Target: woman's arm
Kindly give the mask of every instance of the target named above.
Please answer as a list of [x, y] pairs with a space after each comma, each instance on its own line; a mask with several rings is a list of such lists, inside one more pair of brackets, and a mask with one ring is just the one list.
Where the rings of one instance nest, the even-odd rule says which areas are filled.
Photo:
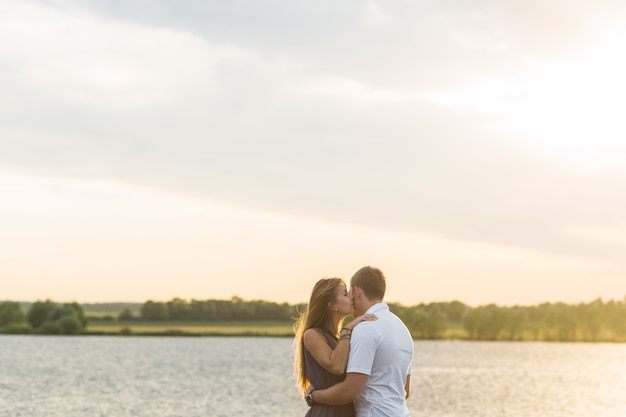
[[369, 321], [376, 320], [377, 316], [373, 314], [368, 313], [357, 317], [345, 325], [342, 329], [342, 331], [345, 330], [351, 332], [357, 324], [363, 321]]
[[371, 314], [367, 314], [356, 318], [344, 326], [340, 333], [340, 338], [335, 349], [331, 349], [323, 335], [315, 329], [308, 329], [304, 332], [303, 339], [304, 346], [321, 366], [329, 372], [335, 375], [340, 375], [344, 373], [346, 369], [350, 347], [350, 335], [353, 328], [362, 321], [367, 320], [377, 320], [376, 316]]
[[305, 347], [311, 354], [316, 361], [325, 369], [329, 372], [335, 375], [340, 375], [344, 373], [346, 368], [350, 348], [349, 337], [344, 338], [340, 338], [335, 349], [331, 349], [323, 335], [315, 329], [308, 329], [304, 332], [303, 341]]

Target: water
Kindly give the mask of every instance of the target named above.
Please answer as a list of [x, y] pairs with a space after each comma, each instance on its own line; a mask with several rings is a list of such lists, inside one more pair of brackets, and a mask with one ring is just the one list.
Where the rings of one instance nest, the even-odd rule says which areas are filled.
[[486, 342], [417, 342], [414, 363], [413, 388], [415, 392], [409, 403], [413, 417], [429, 416], [452, 417], [524, 416], [559, 417], [626, 417], [626, 345]]
[[[294, 387], [291, 368], [291, 339], [283, 338], [90, 337], [20, 336], [0, 336], [0, 417], [92, 417], [167, 417], [304, 416], [307, 409]], [[514, 417], [626, 417], [626, 345], [584, 344], [441, 342], [417, 341], [409, 405], [412, 416], [467, 417], [507, 416]]]

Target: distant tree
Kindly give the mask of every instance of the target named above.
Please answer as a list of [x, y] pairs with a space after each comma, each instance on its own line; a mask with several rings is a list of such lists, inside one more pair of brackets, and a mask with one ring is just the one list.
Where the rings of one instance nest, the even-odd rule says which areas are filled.
[[73, 334], [77, 333], [82, 330], [82, 326], [77, 316], [72, 314], [73, 315], [66, 315], [60, 318], [56, 321], [54, 323], [58, 325], [61, 330], [61, 334]]
[[40, 334], [54, 335], [58, 335], [63, 334], [63, 330], [57, 321], [46, 321], [35, 329], [35, 333]]
[[422, 307], [421, 308], [418, 306], [396, 311], [397, 316], [402, 320], [409, 330], [413, 338], [418, 339], [423, 339], [427, 337], [427, 332], [426, 328], [427, 322], [427, 314]]
[[462, 324], [464, 329], [467, 333], [470, 340], [476, 340], [478, 337], [478, 324], [479, 326], [478, 315], [476, 309], [472, 308], [466, 310], [462, 317]]
[[484, 327], [481, 330], [483, 340], [498, 340], [506, 327], [508, 319], [508, 309], [491, 304], [485, 307], [485, 317], [487, 321], [484, 323]]
[[129, 309], [125, 309], [119, 313], [118, 318], [119, 321], [130, 321], [135, 319], [135, 318], [131, 310]]
[[27, 320], [31, 325], [34, 329], [38, 329], [43, 323], [47, 321], [50, 313], [55, 307], [57, 305], [50, 300], [44, 301], [37, 301], [31, 305], [29, 310], [27, 314]]
[[502, 332], [506, 328], [507, 313], [505, 308], [501, 308], [494, 304], [481, 306], [467, 310], [463, 317], [463, 327], [468, 333], [469, 338], [475, 340], [498, 340]]
[[458, 323], [462, 321], [462, 317], [465, 312], [469, 307], [465, 304], [457, 300], [447, 303], [441, 303], [440, 307], [442, 312], [446, 315], [448, 321]]
[[19, 323], [14, 323], [3, 326], [0, 326], [0, 334], [29, 334], [33, 332], [33, 329], [31, 325], [25, 322]]
[[179, 298], [175, 298], [165, 303], [149, 300], [142, 305], [140, 311], [142, 319], [149, 320], [200, 320], [215, 321], [220, 320], [224, 321], [239, 320], [243, 321], [282, 320], [286, 321], [290, 320], [295, 316], [297, 307], [284, 303], [280, 304], [261, 300], [246, 301], [236, 295], [229, 300], [197, 300], [193, 299], [189, 302]]
[[186, 300], [179, 298], [175, 298], [165, 303], [167, 318], [173, 320], [189, 320], [189, 305]]
[[508, 336], [509, 340], [521, 340], [528, 325], [529, 321], [527, 312], [525, 308], [516, 306], [508, 309], [506, 316], [507, 323], [506, 330], [508, 330]]
[[77, 303], [66, 303], [60, 304], [47, 300], [43, 302], [39, 301], [32, 304], [27, 315], [28, 321], [38, 334], [75, 334], [85, 329], [87, 322], [81, 306]]
[[192, 299], [189, 306], [189, 315], [190, 319], [195, 320], [213, 320], [215, 312], [208, 302], [194, 299]]
[[600, 297], [592, 302], [587, 304], [582, 304], [578, 306], [580, 324], [582, 328], [585, 340], [590, 341], [596, 341], [604, 326], [605, 305]]
[[544, 321], [546, 328], [546, 335], [548, 340], [559, 341], [575, 341], [578, 325], [575, 312], [576, 307], [560, 302], [559, 303], [551, 304], [545, 316]]
[[[414, 338], [433, 339], [444, 337], [449, 322], [461, 323], [470, 340], [523, 340], [527, 339], [563, 341], [578, 340], [605, 340], [626, 341], [626, 296], [624, 300], [604, 302], [600, 299], [587, 304], [573, 305], [544, 303], [540, 305], [504, 307], [491, 304], [472, 308], [459, 301], [422, 304], [411, 307], [389, 302], [389, 309], [404, 321]], [[178, 298], [165, 302], [148, 301], [141, 306], [140, 311], [141, 318], [147, 320], [186, 320], [231, 321], [291, 320], [306, 307], [305, 303], [290, 305], [286, 303], [281, 304], [260, 300], [247, 301], [238, 296], [225, 300], [210, 299], [204, 300], [193, 299], [189, 301]], [[131, 317], [132, 313], [126, 311], [120, 320]]]
[[410, 328], [415, 338], [424, 339], [428, 339], [428, 318], [429, 314], [424, 309], [420, 308], [414, 308], [409, 311], [409, 314], [411, 326]]
[[55, 304], [49, 312], [47, 319], [49, 321], [56, 321], [65, 316], [71, 316], [75, 315], [74, 309], [68, 304]]
[[447, 318], [445, 314], [441, 311], [439, 307], [435, 307], [429, 311], [426, 315], [425, 326], [425, 332], [428, 339], [441, 339], [447, 327]]
[[21, 310], [20, 304], [16, 302], [7, 301], [0, 303], [0, 326], [5, 326], [11, 324], [18, 324], [24, 322], [25, 318], [24, 314]]
[[168, 319], [167, 312], [165, 304], [161, 302], [157, 302], [149, 300], [143, 304], [140, 310], [140, 314], [142, 319], [147, 320], [164, 320]]
[[82, 329], [83, 329], [87, 328], [88, 322], [88, 320], [86, 316], [83, 308], [79, 303], [73, 302], [69, 304], [71, 308], [72, 308], [81, 328]]
[[611, 331], [613, 336], [613, 339], [621, 341], [626, 341], [626, 296], [623, 301], [616, 301], [612, 300], [608, 303], [607, 308], [608, 312], [605, 318], [607, 325]]

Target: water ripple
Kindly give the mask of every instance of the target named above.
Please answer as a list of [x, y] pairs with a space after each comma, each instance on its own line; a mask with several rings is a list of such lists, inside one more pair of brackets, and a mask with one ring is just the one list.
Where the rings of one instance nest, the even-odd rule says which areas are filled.
[[[0, 417], [170, 417], [303, 416], [308, 409], [296, 391], [291, 372], [291, 339], [283, 338], [81, 337], [0, 336]], [[415, 356], [409, 407], [413, 417], [612, 417], [626, 417], [626, 345], [586, 344], [444, 342], [420, 341], [415, 343]]]

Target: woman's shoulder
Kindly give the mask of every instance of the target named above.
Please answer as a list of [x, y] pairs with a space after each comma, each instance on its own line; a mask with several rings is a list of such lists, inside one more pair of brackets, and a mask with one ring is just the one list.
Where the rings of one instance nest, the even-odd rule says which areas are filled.
[[310, 329], [306, 329], [303, 334], [306, 337], [308, 334], [310, 338], [311, 335], [317, 335], [322, 336], [326, 333], [320, 328], [308, 328]]
[[303, 336], [305, 343], [309, 340], [327, 340], [332, 337], [327, 333], [327, 332], [320, 328], [309, 328], [304, 331]]

